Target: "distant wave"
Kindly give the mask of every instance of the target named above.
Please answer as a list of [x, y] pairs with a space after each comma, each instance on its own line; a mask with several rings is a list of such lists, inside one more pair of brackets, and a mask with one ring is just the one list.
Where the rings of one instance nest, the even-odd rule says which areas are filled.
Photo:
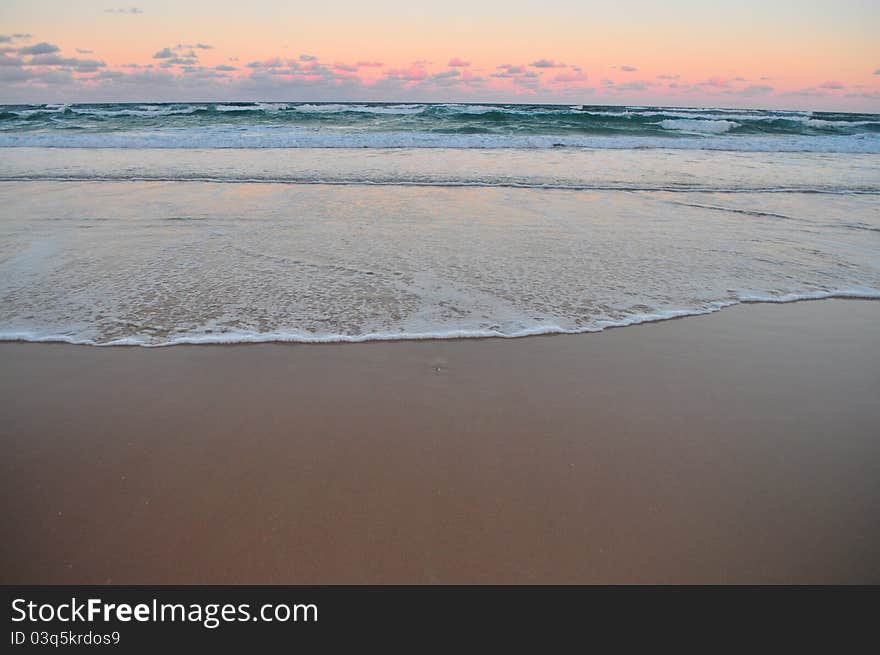
[[[551, 148], [708, 150], [758, 152], [880, 153], [880, 134], [804, 136], [783, 136], [777, 135], [732, 137], [715, 133], [704, 125], [701, 129], [685, 126], [661, 129], [665, 134], [656, 136], [610, 136], [506, 135], [396, 131], [331, 132], [293, 128], [283, 129], [268, 129], [255, 126], [246, 130], [224, 127], [162, 128], [149, 131], [84, 132], [80, 131], [42, 131], [22, 132], [0, 131], [0, 147], [101, 148], [167, 148], [182, 149], [205, 148], [370, 148], [544, 149]], [[705, 136], [695, 136], [692, 132], [706, 132]], [[729, 127], [716, 128], [727, 132]]]
[[724, 133], [741, 126], [741, 124], [733, 121], [722, 119], [717, 120], [683, 119], [666, 119], [658, 123], [665, 129], [676, 130], [690, 132], [719, 134]]
[[559, 147], [604, 148], [665, 148], [764, 151], [847, 152], [880, 152], [880, 115], [711, 108], [632, 107], [484, 104], [227, 102], [223, 103], [0, 105], [0, 147], [223, 148], [364, 147], [540, 148]]

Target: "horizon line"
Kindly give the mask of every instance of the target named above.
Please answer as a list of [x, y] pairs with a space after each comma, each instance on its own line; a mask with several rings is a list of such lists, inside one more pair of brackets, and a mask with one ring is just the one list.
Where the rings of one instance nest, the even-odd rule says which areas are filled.
[[279, 104], [302, 104], [325, 105], [339, 104], [380, 105], [447, 105], [534, 106], [571, 107], [578, 105], [584, 107], [665, 108], [674, 109], [727, 110], [750, 111], [785, 112], [833, 113], [859, 115], [880, 115], [880, 107], [875, 111], [862, 111], [796, 108], [786, 108], [782, 109], [756, 106], [740, 107], [717, 105], [630, 104], [614, 104], [565, 102], [515, 102], [493, 101], [425, 101], [403, 100], [279, 100], [257, 99], [253, 100], [227, 99], [214, 99], [210, 100], [137, 100], [115, 101], [73, 101], [0, 103], [0, 106], [30, 106], [59, 104], [66, 105], [99, 105], [103, 104], [124, 105], [153, 104], [196, 104], [200, 103], [213, 104], [251, 104], [256, 103]]

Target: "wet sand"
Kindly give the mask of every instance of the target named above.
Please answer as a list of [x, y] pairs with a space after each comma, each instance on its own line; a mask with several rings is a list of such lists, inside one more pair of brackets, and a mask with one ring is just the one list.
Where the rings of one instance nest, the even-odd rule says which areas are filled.
[[746, 305], [711, 315], [582, 335], [479, 340], [320, 345], [179, 346], [155, 349], [0, 343], [0, 487], [3, 496], [0, 583], [880, 583], [880, 302], [827, 300], [783, 305]]

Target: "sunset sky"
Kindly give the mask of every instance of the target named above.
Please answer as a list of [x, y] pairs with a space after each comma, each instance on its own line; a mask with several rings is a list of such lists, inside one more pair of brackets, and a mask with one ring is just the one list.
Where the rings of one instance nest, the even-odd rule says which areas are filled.
[[537, 102], [735, 106], [880, 111], [880, 3], [875, 0], [742, 0], [724, 3], [689, 0], [603, 2], [560, 0], [550, 3], [491, 0], [449, 0], [439, 3], [387, 0], [294, 3], [270, 0], [228, 1], [135, 0], [135, 6], [100, 0], [1, 0], [0, 5], [0, 102], [203, 101], [215, 100]]

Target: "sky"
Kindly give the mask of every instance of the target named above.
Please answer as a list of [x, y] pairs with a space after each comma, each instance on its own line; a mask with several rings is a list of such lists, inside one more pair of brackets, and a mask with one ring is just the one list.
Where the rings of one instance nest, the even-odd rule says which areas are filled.
[[752, 107], [880, 112], [880, 3], [876, 0], [742, 0], [721, 3], [704, 0], [626, 1], [556, 0], [551, 3], [491, 0], [446, 0], [436, 3], [397, 0], [284, 2], [279, 0], [134, 0], [134, 5], [111, 0], [0, 0], [0, 103], [208, 101], [260, 100], [274, 101], [500, 102]]

